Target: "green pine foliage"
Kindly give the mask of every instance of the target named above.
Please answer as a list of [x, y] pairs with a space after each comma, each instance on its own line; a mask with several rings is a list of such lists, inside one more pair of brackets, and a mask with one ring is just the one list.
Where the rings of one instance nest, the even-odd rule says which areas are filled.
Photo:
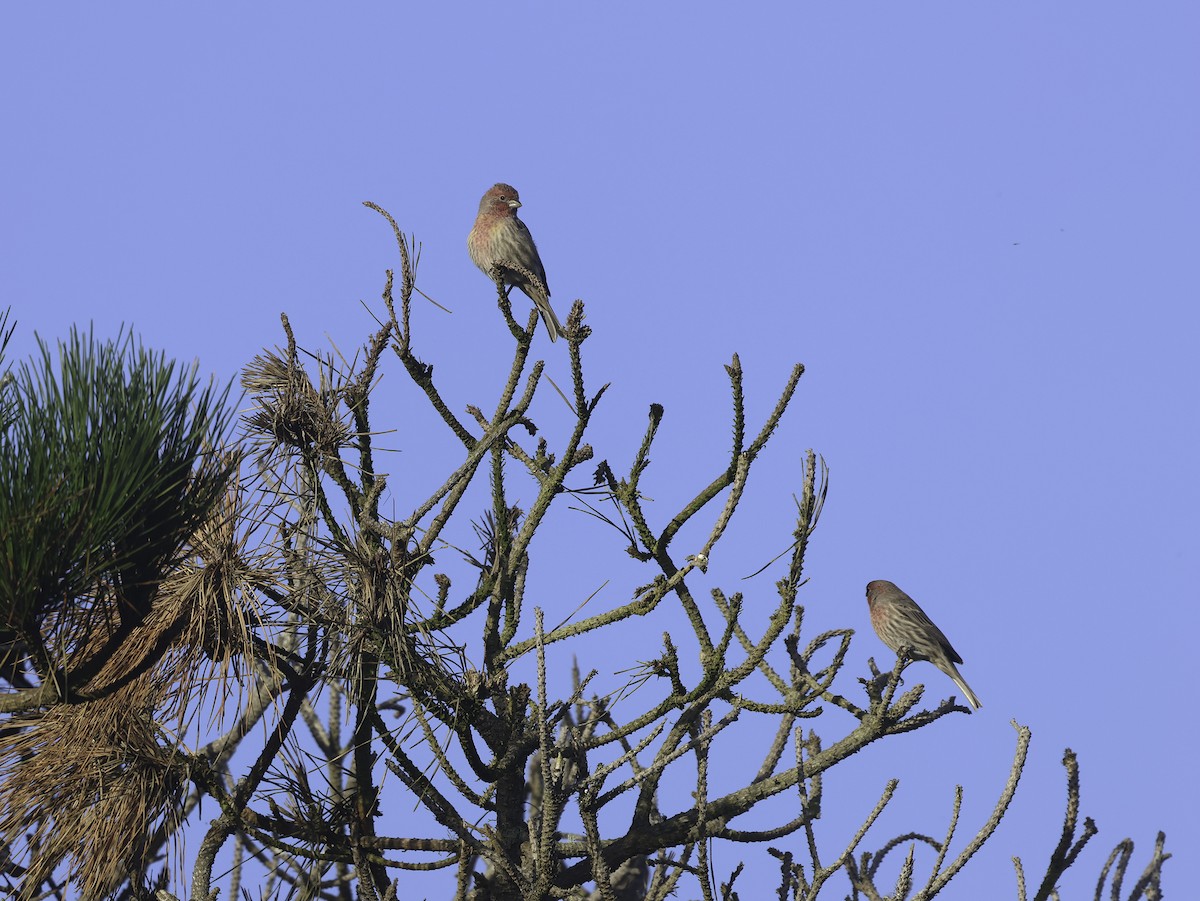
[[108, 342], [74, 330], [55, 352], [39, 338], [39, 352], [7, 373], [2, 398], [5, 427], [0, 435], [0, 631], [20, 640], [31, 658], [64, 665], [72, 648], [95, 637], [92, 630], [101, 625], [118, 639], [146, 616], [159, 579], [176, 561], [187, 540], [221, 500], [237, 463], [220, 449], [232, 416], [227, 407], [228, 391], [198, 379], [196, 366], [182, 367], [146, 349], [127, 332]]

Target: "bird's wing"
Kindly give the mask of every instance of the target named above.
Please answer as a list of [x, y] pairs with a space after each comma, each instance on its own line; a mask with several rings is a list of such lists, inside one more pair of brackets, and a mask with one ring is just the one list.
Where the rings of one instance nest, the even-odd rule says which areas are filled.
[[516, 242], [520, 248], [520, 252], [516, 261], [538, 277], [547, 297], [551, 296], [544, 268], [531, 233], [525, 223], [515, 216], [512, 221], [521, 233], [523, 240]]
[[956, 663], [963, 663], [961, 656], [955, 650], [939, 627], [932, 621], [920, 606], [913, 601], [919, 619], [927, 625], [938, 642], [949, 658]]

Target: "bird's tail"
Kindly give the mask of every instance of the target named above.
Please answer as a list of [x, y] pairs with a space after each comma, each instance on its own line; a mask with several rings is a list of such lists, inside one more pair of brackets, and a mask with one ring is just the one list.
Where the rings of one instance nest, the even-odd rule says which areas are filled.
[[540, 292], [535, 292], [536, 296], [533, 298], [552, 342], [557, 340], [562, 331], [562, 326], [557, 317], [547, 297], [542, 296]]
[[982, 705], [978, 697], [973, 691], [958, 671], [955, 665], [951, 661], [947, 660], [946, 665], [943, 669], [949, 675], [956, 685], [963, 693], [968, 701], [974, 709], [980, 709]]

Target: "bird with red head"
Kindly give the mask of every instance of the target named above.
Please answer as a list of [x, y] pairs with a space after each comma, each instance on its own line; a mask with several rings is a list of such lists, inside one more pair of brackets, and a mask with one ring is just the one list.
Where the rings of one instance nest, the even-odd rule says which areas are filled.
[[929, 661], [953, 680], [975, 710], [982, 704], [954, 665], [963, 662], [946, 637], [915, 601], [893, 583], [885, 580], [874, 580], [865, 587], [872, 626], [879, 637], [887, 647], [896, 652], [907, 646], [913, 659]]
[[535, 303], [552, 341], [556, 341], [563, 329], [549, 302], [550, 294], [543, 265], [530, 231], [516, 213], [522, 205], [516, 188], [503, 183], [497, 183], [483, 195], [474, 225], [468, 236], [468, 249], [472, 260], [488, 277], [493, 277], [493, 268], [498, 261], [506, 261], [520, 267], [525, 273], [505, 267], [500, 275], [504, 284], [518, 288]]

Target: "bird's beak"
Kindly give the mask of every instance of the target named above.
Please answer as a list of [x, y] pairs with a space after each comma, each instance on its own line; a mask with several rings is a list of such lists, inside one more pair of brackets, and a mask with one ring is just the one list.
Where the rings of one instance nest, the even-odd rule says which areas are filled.
[[510, 208], [514, 210], [522, 206], [521, 202], [517, 200], [510, 200], [506, 202]]

